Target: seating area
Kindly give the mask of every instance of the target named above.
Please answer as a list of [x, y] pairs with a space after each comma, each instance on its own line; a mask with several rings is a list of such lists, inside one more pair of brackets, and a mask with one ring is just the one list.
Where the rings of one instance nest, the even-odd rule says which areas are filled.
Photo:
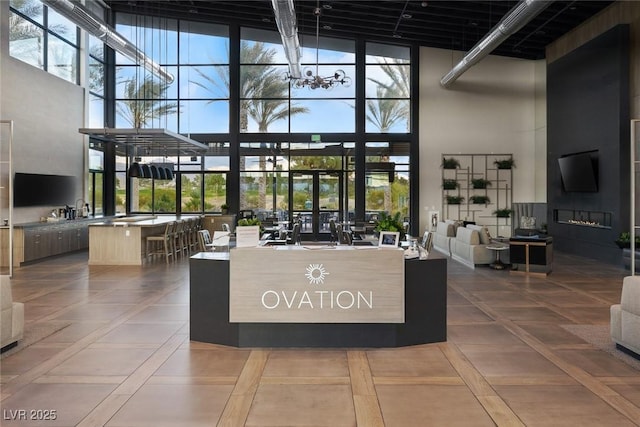
[[[475, 268], [476, 265], [491, 265], [496, 259], [496, 255], [488, 246], [494, 243], [486, 227], [480, 225], [470, 224], [463, 226], [461, 221], [446, 220], [438, 222], [435, 232], [433, 234], [433, 248], [470, 268]], [[501, 262], [508, 263], [508, 250], [505, 250], [506, 254], [501, 256]]]
[[628, 276], [623, 279], [623, 285], [620, 304], [611, 305], [610, 310], [611, 321], [610, 325], [611, 337], [618, 347], [622, 347], [635, 353], [638, 358], [640, 358], [640, 277], [636, 276]]
[[15, 346], [18, 341], [22, 339], [24, 330], [24, 303], [13, 301], [10, 277], [3, 274], [0, 278], [0, 302], [1, 306], [0, 323], [0, 347], [3, 351]]

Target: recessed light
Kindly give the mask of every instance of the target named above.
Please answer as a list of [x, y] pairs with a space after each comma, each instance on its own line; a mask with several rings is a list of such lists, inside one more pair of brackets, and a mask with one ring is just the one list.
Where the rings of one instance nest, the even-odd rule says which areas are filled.
[[402, 16], [402, 18], [406, 19], [410, 19], [412, 18], [412, 14], [408, 13], [403, 13]]
[[271, 19], [268, 17], [263, 17], [262, 20], [262, 22], [267, 23], [271, 22]]
[[323, 8], [327, 10], [329, 10], [333, 8], [331, 4], [327, 3], [325, 3], [324, 5], [323, 3]]
[[326, 30], [331, 30], [332, 28], [332, 26], [328, 24], [324, 24], [322, 28]]
[[393, 33], [393, 38], [402, 38], [402, 35], [401, 35], [397, 33]]

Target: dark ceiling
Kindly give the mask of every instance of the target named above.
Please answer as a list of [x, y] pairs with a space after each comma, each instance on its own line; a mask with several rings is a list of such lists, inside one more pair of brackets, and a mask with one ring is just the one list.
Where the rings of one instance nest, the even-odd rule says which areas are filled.
[[[322, 0], [320, 4], [322, 11], [320, 19], [320, 36], [354, 38], [361, 36], [368, 40], [395, 43], [416, 43], [423, 46], [469, 51], [518, 1], [495, 1], [394, 0], [372, 0], [366, 1]], [[271, 0], [232, 1], [200, 0], [104, 0], [115, 11], [163, 16], [217, 23], [236, 23], [261, 29], [277, 30]], [[492, 54], [529, 59], [541, 59], [545, 57], [545, 46], [552, 42], [609, 5], [613, 1], [551, 1], [546, 9], [496, 49]], [[318, 0], [294, 0], [300, 33], [316, 34], [316, 19], [313, 12]]]

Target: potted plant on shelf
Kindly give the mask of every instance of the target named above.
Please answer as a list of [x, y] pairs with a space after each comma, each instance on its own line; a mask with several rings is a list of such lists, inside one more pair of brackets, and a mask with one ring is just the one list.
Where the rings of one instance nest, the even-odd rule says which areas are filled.
[[470, 199], [471, 203], [476, 204], [486, 204], [490, 203], [490, 200], [488, 196], [482, 195], [474, 195], [470, 197]]
[[225, 203], [221, 205], [221, 213], [224, 215], [228, 214], [229, 209], [229, 205]]
[[456, 169], [460, 167], [460, 164], [458, 160], [452, 157], [453, 158], [443, 158], [442, 163], [442, 168], [445, 169]]
[[385, 213], [386, 212], [381, 212], [380, 217], [374, 229], [375, 232], [379, 234], [380, 231], [396, 231], [400, 233], [400, 239], [404, 241], [405, 235], [405, 228], [401, 218], [401, 213], [397, 212], [392, 216]]
[[486, 189], [487, 187], [492, 185], [491, 181], [487, 180], [483, 178], [476, 178], [471, 180], [473, 189]]
[[457, 188], [458, 188], [458, 183], [456, 180], [452, 179], [443, 179], [443, 189], [448, 190], [453, 190]]
[[513, 210], [506, 208], [502, 209], [498, 209], [493, 212], [498, 218], [509, 218]]
[[464, 197], [460, 196], [451, 195], [447, 195], [446, 198], [447, 204], [453, 205], [457, 205], [461, 204], [464, 200]]
[[515, 163], [513, 158], [509, 158], [507, 159], [498, 159], [494, 161], [494, 165], [499, 169], [511, 169], [515, 167]]

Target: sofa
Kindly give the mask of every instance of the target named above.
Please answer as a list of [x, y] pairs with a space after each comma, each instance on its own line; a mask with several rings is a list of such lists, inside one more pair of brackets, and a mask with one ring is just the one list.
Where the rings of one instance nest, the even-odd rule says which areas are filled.
[[483, 265], [490, 264], [495, 261], [495, 252], [485, 247], [492, 243], [488, 230], [482, 226], [469, 224], [465, 227], [458, 227], [456, 231], [456, 236], [450, 241], [451, 257], [455, 260], [469, 267], [473, 268], [477, 265]]
[[640, 355], [640, 276], [628, 276], [623, 279], [623, 285], [621, 299], [621, 303], [610, 306], [610, 331], [611, 337], [618, 347], [622, 347], [635, 353]]
[[433, 234], [433, 249], [434, 249], [450, 257], [451, 255], [451, 249], [450, 245], [451, 239], [455, 238], [455, 231], [456, 227], [453, 221], [441, 221], [437, 223], [435, 231]]
[[24, 330], [24, 303], [14, 302], [12, 296], [10, 277], [3, 274], [0, 278], [0, 306], [1, 310], [0, 319], [0, 349], [4, 350], [15, 346], [20, 339], [22, 339]]

